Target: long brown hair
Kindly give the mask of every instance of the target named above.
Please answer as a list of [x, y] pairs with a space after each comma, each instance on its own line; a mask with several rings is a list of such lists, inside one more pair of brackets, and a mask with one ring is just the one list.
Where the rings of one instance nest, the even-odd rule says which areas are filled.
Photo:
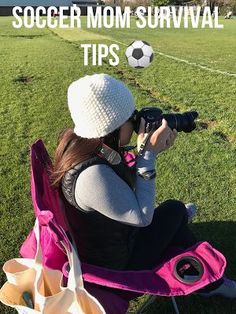
[[53, 185], [57, 187], [59, 186], [63, 177], [66, 172], [72, 168], [77, 164], [89, 159], [95, 155], [98, 148], [102, 144], [102, 139], [99, 138], [95, 139], [89, 139], [80, 137], [76, 135], [72, 129], [66, 129], [60, 133], [58, 140], [58, 144], [56, 149], [53, 168], [51, 172], [51, 180]]

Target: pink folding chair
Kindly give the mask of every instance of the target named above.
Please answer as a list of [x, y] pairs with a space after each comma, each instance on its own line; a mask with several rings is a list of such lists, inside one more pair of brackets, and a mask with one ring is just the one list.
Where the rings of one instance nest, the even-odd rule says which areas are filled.
[[[104, 308], [107, 314], [124, 314], [127, 312], [130, 300], [146, 293], [151, 296], [145, 305], [143, 305], [136, 313], [141, 313], [144, 308], [154, 300], [156, 296], [164, 296], [171, 297], [174, 307], [176, 313], [179, 313], [174, 296], [180, 296], [187, 295], [222, 277], [225, 269], [226, 263], [224, 256], [216, 250], [207, 242], [201, 242], [185, 251], [181, 250], [177, 251], [172, 251], [163, 263], [151, 270], [133, 271], [117, 271], [83, 263], [81, 266], [86, 289], [100, 301]], [[66, 278], [67, 272], [67, 266], [68, 262], [64, 251], [61, 247], [60, 243], [62, 235], [60, 228], [64, 230], [70, 240], [73, 241], [73, 234], [71, 234], [65, 215], [65, 205], [60, 197], [59, 191], [55, 189], [50, 185], [49, 174], [52, 164], [46, 149], [42, 141], [39, 140], [31, 146], [31, 188], [32, 198], [35, 214], [39, 219], [41, 234], [41, 243], [43, 254], [44, 264], [50, 268], [62, 270]], [[34, 233], [31, 231], [22, 246], [20, 252], [23, 257], [33, 258], [36, 251], [36, 243]], [[194, 267], [195, 272], [194, 276], [186, 275], [186, 270], [190, 267]]]

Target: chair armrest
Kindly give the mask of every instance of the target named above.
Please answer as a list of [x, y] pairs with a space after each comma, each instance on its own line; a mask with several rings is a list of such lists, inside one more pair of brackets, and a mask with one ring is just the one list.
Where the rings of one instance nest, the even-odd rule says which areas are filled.
[[163, 279], [156, 275], [154, 270], [130, 271], [119, 271], [105, 268], [89, 264], [82, 263], [81, 267], [84, 281], [91, 283], [116, 289], [120, 289], [139, 293], [144, 294], [155, 294], [166, 295], [166, 293], [163, 294], [163, 287], [167, 288], [169, 291], [168, 287]]

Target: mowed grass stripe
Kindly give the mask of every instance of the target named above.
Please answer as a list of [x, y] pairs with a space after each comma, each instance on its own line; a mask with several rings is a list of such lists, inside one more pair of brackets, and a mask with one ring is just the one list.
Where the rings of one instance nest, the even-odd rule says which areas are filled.
[[[181, 62], [191, 66], [197, 67], [204, 70], [209, 71], [213, 73], [221, 74], [224, 75], [229, 76], [236, 77], [236, 75], [235, 73], [231, 73], [215, 69], [208, 68], [207, 66], [203, 66], [203, 65], [191, 62], [190, 62], [187, 60], [182, 59], [166, 54], [156, 50], [154, 50], [154, 53], [176, 61], [179, 62]], [[128, 45], [119, 41], [109, 38], [110, 39], [106, 38], [111, 41], [122, 45], [128, 47]]]
[[[189, 28], [185, 29], [182, 25], [180, 29], [170, 28], [172, 29], [148, 29], [150, 28], [138, 29], [136, 26], [136, 22], [135, 17], [131, 17], [131, 29], [105, 29], [104, 27], [97, 29], [87, 29], [91, 32], [107, 36], [118, 41], [123, 42], [128, 45], [134, 40], [147, 40], [154, 48], [154, 49], [163, 53], [171, 55], [180, 59], [184, 59], [201, 65], [231, 73], [236, 73], [236, 57], [234, 52], [236, 49], [236, 43], [235, 39], [236, 35], [236, 20], [226, 20], [220, 17], [220, 23], [224, 25], [224, 29], [211, 29], [207, 28], [203, 29], [200, 28], [196, 29]], [[82, 16], [82, 29], [86, 29], [86, 18]], [[77, 34], [77, 39], [80, 29], [74, 29]]]
[[[183, 28], [177, 29], [163, 29], [159, 30], [147, 29], [138, 29], [138, 34], [135, 24], [135, 18], [131, 18], [131, 29], [105, 29], [104, 27], [100, 29], [86, 29], [88, 30], [73, 28], [75, 29], [59, 29], [53, 30], [62, 37], [68, 40], [75, 41], [80, 41], [94, 39], [100, 40], [105, 39], [112, 41], [125, 46], [127, 46], [131, 43], [124, 40], [130, 37], [130, 33], [133, 35], [132, 38], [138, 39], [143, 39], [147, 40], [147, 33], [150, 38], [150, 41], [155, 49], [155, 53], [177, 61], [185, 63], [192, 66], [198, 67], [204, 70], [219, 74], [233, 76], [231, 77], [236, 77], [236, 67], [234, 71], [227, 71], [223, 69], [212, 68], [209, 65], [213, 65], [219, 61], [222, 57], [222, 52], [220, 57], [218, 53], [215, 61], [206, 59], [206, 55], [204, 55], [205, 59], [199, 60], [199, 56], [196, 60], [189, 60], [183, 56], [178, 56], [178, 53], [184, 48], [189, 51], [189, 44], [184, 38], [189, 36], [189, 33], [193, 38], [191, 41], [191, 46], [194, 45], [195, 50], [199, 51], [199, 55], [207, 53], [202, 48], [201, 52], [201, 46], [205, 47], [208, 40], [209, 42], [209, 48], [212, 44], [211, 50], [214, 45], [215, 51], [221, 52], [221, 45], [228, 53], [227, 57], [232, 58], [232, 65], [236, 59], [233, 52], [236, 47], [235, 39], [236, 33], [236, 21], [230, 21], [220, 20], [224, 25], [225, 29], [220, 30], [216, 29], [191, 29], [187, 30]], [[175, 42], [174, 44], [176, 55], [169, 54], [157, 48], [159, 44], [162, 48], [162, 40], [155, 41], [161, 32], [164, 35], [160, 38], [170, 42], [170, 40], [174, 38], [169, 35], [175, 33], [177, 43], [179, 38], [183, 47], [177, 47]], [[85, 17], [82, 17], [82, 27], [86, 28], [86, 21]], [[93, 38], [91, 34], [98, 35], [98, 38]], [[216, 39], [218, 37], [223, 41]], [[192, 57], [189, 54], [185, 56]], [[199, 47], [195, 44], [198, 43]], [[207, 61], [208, 65], [206, 65], [206, 61]], [[134, 36], [137, 34], [136, 38]]]
[[[78, 34], [77, 32], [77, 40], [80, 41], [98, 41], [111, 40], [109, 37], [92, 32], [84, 30], [80, 30]], [[75, 41], [75, 38], [74, 29], [61, 29], [57, 28], [52, 30], [52, 32], [53, 32], [63, 39], [70, 41]]]
[[[199, 64], [194, 63], [168, 55], [162, 53], [156, 50], [157, 45], [155, 39], [156, 34], [152, 30], [148, 33], [141, 29], [140, 32], [146, 35], [145, 40], [150, 37], [150, 43], [154, 43], [153, 47], [157, 53], [152, 64], [149, 68], [142, 70], [131, 69], [127, 64], [125, 56], [125, 52], [127, 41], [126, 34], [126, 30], [113, 30], [113, 37], [106, 37], [112, 42], [117, 42], [120, 46], [119, 56], [120, 60], [119, 65], [112, 70], [119, 75], [122, 73], [127, 83], [134, 84], [140, 88], [150, 92], [157, 101], [162, 100], [165, 104], [165, 109], [186, 110], [194, 109], [199, 111], [199, 120], [213, 131], [221, 132], [227, 136], [230, 142], [235, 143], [236, 138], [234, 109], [236, 101], [236, 80], [233, 74], [226, 74], [226, 72], [212, 68]], [[74, 29], [72, 30], [63, 30], [63, 37], [67, 39], [67, 33], [70, 34], [70, 39], [83, 53], [83, 49], [80, 46], [81, 42], [86, 42], [91, 43], [90, 39], [86, 41], [80, 39], [80, 30]], [[187, 33], [189, 41], [188, 45], [191, 46], [195, 38], [190, 30], [190, 35]], [[108, 45], [109, 41], [101, 39], [97, 41], [92, 41], [92, 43], [104, 43]], [[169, 46], [172, 42], [173, 38], [171, 35], [166, 45]], [[123, 35], [122, 41], [117, 39], [120, 35], [121, 31]], [[96, 34], [103, 34], [103, 30], [99, 29]], [[180, 29], [179, 32], [186, 33], [186, 29]], [[234, 60], [229, 59], [228, 62], [233, 65]], [[229, 36], [228, 47], [231, 42], [231, 36]], [[139, 34], [138, 40], [145, 37]], [[60, 34], [61, 30], [57, 30], [57, 34]], [[228, 34], [227, 31], [225, 34], [227, 39]], [[174, 51], [176, 55], [179, 51]], [[198, 36], [197, 31], [194, 35]], [[231, 28], [228, 33], [231, 34]], [[109, 29], [106, 35], [109, 35]], [[209, 59], [211, 53], [209, 51]], [[150, 33], [155, 37], [150, 36]], [[207, 37], [210, 41], [212, 39]]]

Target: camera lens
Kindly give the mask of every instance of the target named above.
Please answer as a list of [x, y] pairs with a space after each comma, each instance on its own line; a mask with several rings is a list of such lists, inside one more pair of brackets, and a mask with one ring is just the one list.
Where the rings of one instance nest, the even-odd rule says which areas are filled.
[[168, 125], [172, 130], [175, 129], [179, 132], [184, 131], [182, 132], [188, 133], [192, 131], [196, 128], [196, 125], [194, 120], [198, 117], [198, 113], [194, 111], [190, 111], [182, 114], [164, 114], [162, 115], [166, 120], [168, 124]]
[[198, 116], [198, 112], [192, 111], [186, 112], [182, 114], [179, 113], [163, 114], [161, 109], [153, 107], [147, 107], [139, 111], [136, 110], [129, 120], [133, 123], [135, 133], [138, 133], [140, 124], [142, 117], [145, 121], [145, 132], [147, 133], [153, 130], [158, 129], [161, 125], [163, 117], [166, 120], [168, 125], [172, 130], [175, 129], [179, 132], [184, 131], [182, 132], [188, 133], [192, 131], [196, 128], [195, 120]]

